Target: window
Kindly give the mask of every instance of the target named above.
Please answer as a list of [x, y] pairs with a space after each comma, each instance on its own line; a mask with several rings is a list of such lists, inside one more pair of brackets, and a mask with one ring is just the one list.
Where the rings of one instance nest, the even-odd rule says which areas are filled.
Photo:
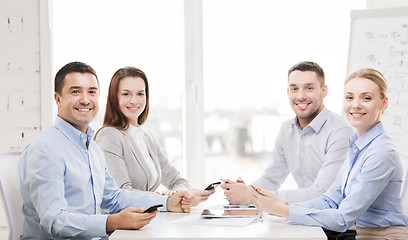
[[[234, 178], [240, 176], [249, 181], [255, 180], [262, 172], [270, 159], [276, 135], [282, 122], [294, 116], [287, 99], [286, 92], [287, 70], [298, 61], [309, 60], [319, 63], [325, 71], [329, 92], [324, 104], [333, 112], [341, 113], [342, 87], [346, 72], [349, 34], [350, 10], [364, 8], [365, 0], [352, 0], [340, 1], [314, 0], [310, 1], [296, 0], [275, 1], [263, 0], [206, 0], [202, 2], [203, 18], [204, 114], [205, 128], [196, 131], [205, 131], [205, 164], [203, 186], [221, 177]], [[130, 65], [140, 68], [148, 75], [151, 93], [149, 119], [144, 127], [154, 135], [172, 163], [182, 172], [182, 93], [184, 86], [183, 57], [183, 0], [172, 0], [138, 1], [134, 0], [102, 1], [59, 0], [53, 2], [54, 72], [68, 62], [78, 60], [90, 64], [97, 71], [101, 86], [100, 111], [91, 126], [98, 130], [102, 124], [108, 86], [111, 77], [118, 68]], [[290, 180], [284, 187], [294, 187]]]
[[73, 61], [82, 61], [92, 66], [97, 72], [101, 87], [100, 106], [99, 112], [90, 127], [97, 130], [102, 126], [106, 103], [107, 93], [111, 77], [117, 69], [127, 66], [133, 66], [139, 68], [145, 72], [149, 81], [150, 95], [150, 109], [148, 118], [143, 128], [152, 133], [173, 164], [182, 171], [181, 119], [183, 80], [182, 55], [182, 0], [173, 0], [137, 1], [131, 0], [105, 1], [59, 0], [53, 2], [54, 73], [67, 63]]
[[[316, 0], [311, 1], [293, 0], [284, 1], [250, 0], [207, 0], [203, 2], [204, 90], [205, 130], [206, 141], [205, 172], [206, 182], [210, 182], [221, 177], [234, 179], [240, 175], [247, 183], [259, 177], [270, 160], [275, 138], [282, 122], [295, 116], [288, 102], [286, 91], [287, 83], [287, 72], [292, 65], [303, 60], [315, 61], [324, 69], [329, 92], [324, 102], [327, 108], [340, 114], [341, 110], [343, 82], [345, 78], [347, 62], [350, 18], [350, 10], [364, 7], [365, 1], [338, 1]], [[284, 187], [296, 188], [296, 184], [289, 178]]]

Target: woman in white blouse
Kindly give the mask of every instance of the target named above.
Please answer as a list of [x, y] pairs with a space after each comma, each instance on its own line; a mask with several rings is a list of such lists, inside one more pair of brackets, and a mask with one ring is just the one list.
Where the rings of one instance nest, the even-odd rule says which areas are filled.
[[153, 192], [162, 184], [170, 190], [162, 193], [163, 194], [170, 195], [176, 191], [184, 190], [188, 190], [193, 197], [192, 206], [196, 205], [203, 201], [207, 200], [214, 190], [205, 190], [193, 189], [190, 185], [169, 162], [167, 157], [161, 150], [159, 145], [152, 135], [143, 130], [141, 126], [147, 119], [149, 108], [149, 90], [147, 77], [143, 71], [134, 67], [125, 67], [116, 71], [111, 80], [108, 92], [108, 97], [103, 126], [95, 135], [95, 140], [104, 152], [109, 171], [119, 187], [137, 191], [148, 191]]

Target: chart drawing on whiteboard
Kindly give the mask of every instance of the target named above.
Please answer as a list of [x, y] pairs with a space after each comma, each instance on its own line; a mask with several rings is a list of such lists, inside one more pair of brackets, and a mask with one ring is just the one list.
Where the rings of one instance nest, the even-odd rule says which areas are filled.
[[388, 95], [389, 99], [389, 105], [382, 118], [382, 121], [388, 134], [392, 139], [399, 153], [405, 169], [408, 169], [408, 11], [402, 11], [398, 10], [395, 15], [392, 13], [393, 9], [361, 12], [357, 11], [352, 15], [348, 65], [348, 74], [365, 67], [369, 67], [377, 69], [383, 73], [387, 80], [389, 85]]

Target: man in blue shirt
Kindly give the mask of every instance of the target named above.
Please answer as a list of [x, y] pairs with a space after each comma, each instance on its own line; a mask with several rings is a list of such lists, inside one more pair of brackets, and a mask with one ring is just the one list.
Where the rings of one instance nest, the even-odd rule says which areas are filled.
[[[100, 238], [117, 229], [138, 229], [148, 224], [159, 212], [143, 213], [144, 209], [156, 204], [162, 204], [167, 211], [184, 212], [190, 212], [190, 197], [187, 192], [179, 192], [170, 197], [153, 194], [145, 194], [138, 192], [118, 189], [114, 181], [108, 173], [104, 158], [104, 154], [92, 139], [94, 131], [87, 125], [92, 121], [98, 110], [99, 84], [96, 73], [90, 66], [80, 62], [73, 62], [66, 65], [57, 72], [55, 79], [55, 92], [54, 97], [58, 107], [58, 114], [55, 124], [43, 132], [23, 151], [19, 166], [24, 218], [22, 239], [91, 238]], [[110, 213], [110, 215], [101, 214], [101, 210]]]

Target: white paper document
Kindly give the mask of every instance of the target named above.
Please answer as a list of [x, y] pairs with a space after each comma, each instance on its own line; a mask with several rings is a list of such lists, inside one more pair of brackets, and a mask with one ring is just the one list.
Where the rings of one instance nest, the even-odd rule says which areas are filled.
[[196, 214], [193, 214], [188, 216], [177, 219], [171, 222], [171, 223], [176, 224], [191, 224], [206, 225], [225, 226], [238, 227], [242, 227], [247, 225], [254, 221], [255, 221], [261, 218], [260, 217], [246, 218], [232, 218], [234, 217], [226, 218], [203, 218]]

